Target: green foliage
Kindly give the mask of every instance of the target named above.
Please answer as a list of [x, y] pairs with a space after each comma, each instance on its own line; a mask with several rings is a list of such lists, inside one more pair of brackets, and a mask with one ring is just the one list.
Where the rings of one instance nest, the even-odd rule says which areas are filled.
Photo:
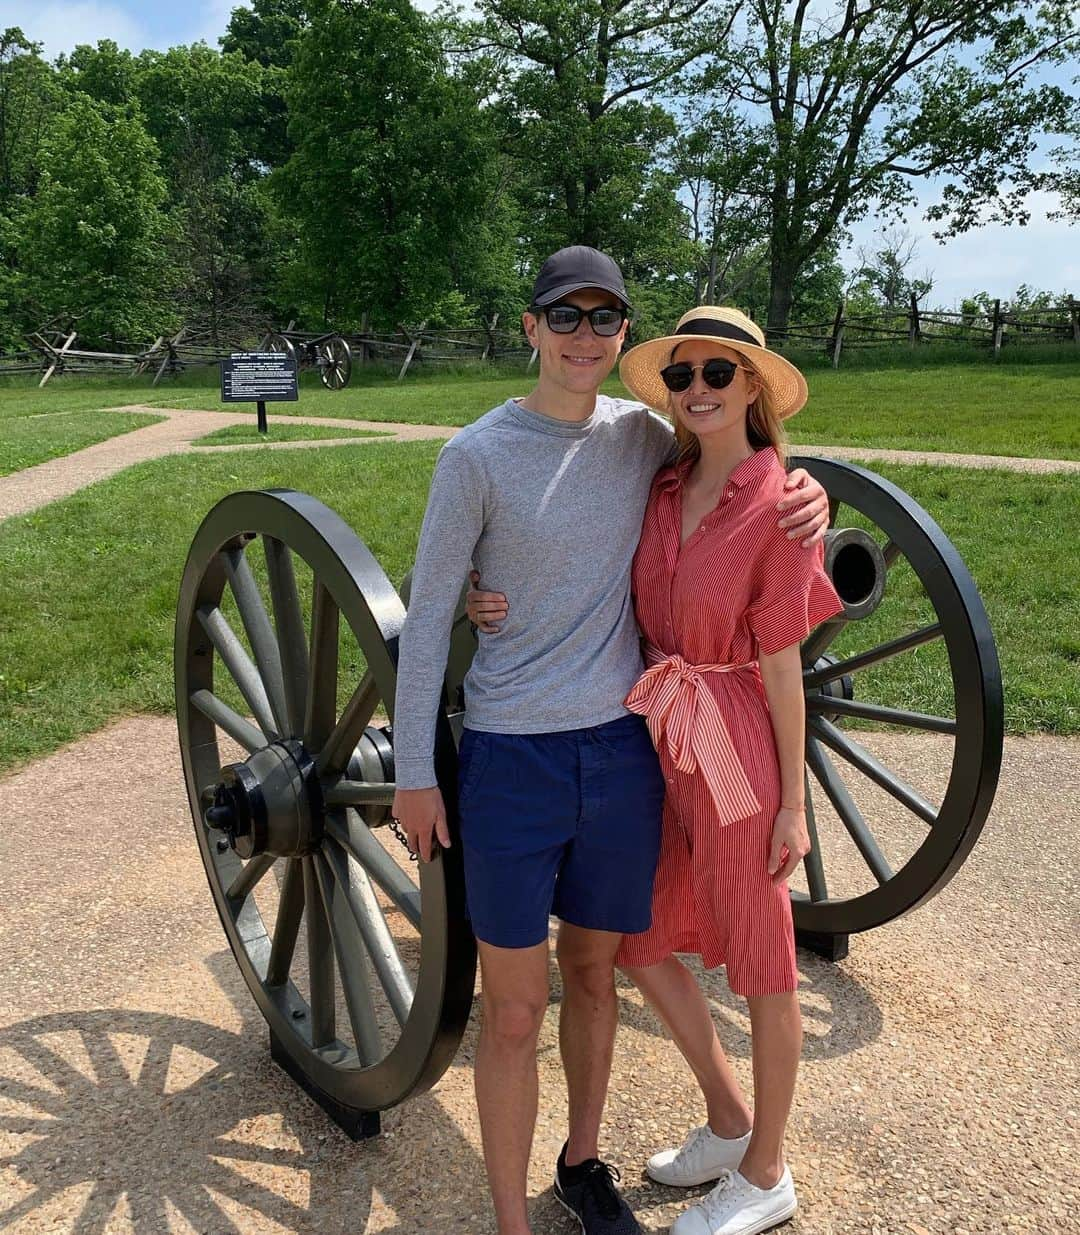
[[156, 149], [135, 107], [120, 108], [76, 94], [55, 118], [43, 138], [40, 153], [40, 183], [32, 200], [27, 201], [17, 220], [21, 290], [38, 319], [69, 313], [77, 315], [80, 334], [85, 341], [145, 339], [172, 317], [166, 301], [170, 272], [167, 260], [168, 223], [162, 211], [167, 186], [157, 167]]
[[289, 256], [283, 271], [284, 292], [302, 321], [355, 324], [367, 311], [373, 324], [423, 320], [454, 288], [455, 264], [481, 241], [498, 169], [486, 115], [468, 81], [448, 75], [436, 26], [403, 0], [369, 0], [349, 6], [326, 1], [311, 5], [311, 23], [300, 39], [289, 80], [290, 134], [296, 149], [287, 165], [274, 176], [273, 187]]

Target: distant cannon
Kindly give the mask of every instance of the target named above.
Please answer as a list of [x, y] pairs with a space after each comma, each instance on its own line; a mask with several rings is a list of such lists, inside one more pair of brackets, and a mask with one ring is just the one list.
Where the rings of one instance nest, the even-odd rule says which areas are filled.
[[[471, 1009], [477, 954], [466, 916], [460, 844], [440, 853], [430, 864], [412, 862], [389, 814], [394, 792], [393, 714], [398, 641], [406, 606], [370, 552], [340, 517], [310, 495], [276, 490], [229, 494], [210, 511], [194, 538], [183, 577], [176, 624], [175, 675], [180, 746], [198, 845], [230, 947], [268, 1025], [274, 1058], [353, 1136], [378, 1129], [378, 1113], [433, 1085], [453, 1060]], [[836, 959], [846, 952], [848, 935], [886, 923], [930, 899], [955, 874], [979, 836], [995, 793], [1002, 751], [1003, 712], [1000, 670], [987, 616], [969, 573], [940, 528], [912, 499], [884, 479], [848, 463], [796, 458], [827, 488], [832, 515], [825, 560], [846, 610], [810, 633], [802, 648], [807, 716], [807, 803], [813, 847], [804, 864], [805, 890], [792, 889], [799, 941]], [[436, 739], [436, 771], [456, 838], [456, 749], [463, 716], [462, 684], [476, 644], [462, 596], [455, 622]], [[937, 734], [945, 774], [935, 794], [915, 788], [860, 729]], [[948, 709], [915, 710], [911, 681], [952, 702]], [[919, 671], [897, 680], [891, 672], [909, 657]]]
[[341, 390], [350, 383], [352, 368], [352, 353], [349, 343], [339, 334], [332, 332], [317, 334], [295, 331], [290, 328], [283, 331], [270, 331], [264, 336], [259, 350], [283, 353], [296, 361], [299, 370], [313, 368], [318, 370], [321, 382], [329, 390]]

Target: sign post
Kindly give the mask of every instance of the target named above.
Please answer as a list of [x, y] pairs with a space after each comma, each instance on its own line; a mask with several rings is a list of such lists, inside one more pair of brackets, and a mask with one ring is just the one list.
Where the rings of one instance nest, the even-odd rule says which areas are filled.
[[237, 352], [221, 362], [221, 401], [228, 403], [257, 402], [258, 432], [265, 434], [267, 429], [266, 401], [297, 401], [299, 397], [297, 363], [295, 357], [281, 352]]

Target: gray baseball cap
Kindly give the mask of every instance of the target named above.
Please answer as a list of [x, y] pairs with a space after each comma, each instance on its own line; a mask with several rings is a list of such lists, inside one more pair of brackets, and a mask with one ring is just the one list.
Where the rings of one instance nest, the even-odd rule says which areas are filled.
[[531, 303], [538, 306], [547, 306], [576, 291], [591, 289], [606, 291], [617, 297], [626, 308], [630, 307], [623, 278], [618, 266], [609, 256], [591, 247], [578, 245], [561, 249], [547, 258], [541, 267], [534, 283]]

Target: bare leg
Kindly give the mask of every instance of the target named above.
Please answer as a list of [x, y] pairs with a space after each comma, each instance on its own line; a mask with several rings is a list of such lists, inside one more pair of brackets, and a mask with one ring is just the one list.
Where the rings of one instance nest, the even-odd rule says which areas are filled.
[[740, 1173], [757, 1187], [770, 1188], [777, 1183], [784, 1170], [783, 1144], [787, 1120], [792, 1102], [802, 1043], [801, 1014], [797, 994], [790, 993], [748, 998], [751, 1019], [755, 1108], [753, 1134], [740, 1168]]
[[614, 982], [614, 957], [621, 939], [621, 934], [585, 929], [565, 922], [560, 924], [557, 954], [563, 982], [563, 994], [560, 1017], [560, 1046], [567, 1082], [569, 1105], [569, 1135], [565, 1162], [571, 1166], [598, 1155], [599, 1130], [608, 1084], [618, 1017], [618, 1005]]
[[733, 1139], [744, 1135], [751, 1128], [752, 1116], [717, 1036], [709, 1007], [694, 977], [676, 957], [669, 957], [658, 964], [643, 968], [627, 968], [623, 970], [640, 990], [663, 1021], [698, 1081], [705, 1099], [709, 1127], [717, 1136]]
[[537, 1113], [537, 1041], [548, 999], [548, 946], [546, 941], [533, 947], [518, 949], [499, 948], [481, 941], [478, 945], [482, 974], [482, 1022], [475, 1064], [475, 1085], [485, 1159], [499, 1235], [529, 1235], [526, 1200], [528, 1165]]

